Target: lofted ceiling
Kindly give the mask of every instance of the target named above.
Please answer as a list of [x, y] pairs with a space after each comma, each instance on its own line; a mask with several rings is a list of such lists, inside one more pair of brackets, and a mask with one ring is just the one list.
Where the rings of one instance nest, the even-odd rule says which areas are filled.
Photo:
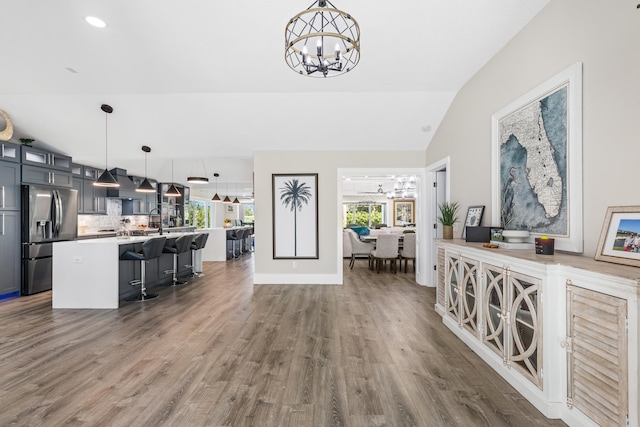
[[[244, 1], [192, 0], [184, 3], [164, 0], [64, 0], [3, 0], [0, 18], [0, 40], [4, 40], [0, 72], [0, 108], [9, 114], [15, 126], [14, 141], [23, 136], [37, 140], [34, 145], [71, 155], [77, 163], [105, 167], [105, 115], [99, 108], [105, 102], [115, 109], [108, 119], [108, 166], [126, 168], [130, 174], [144, 175], [144, 156], [140, 148], [143, 144], [153, 148], [148, 157], [148, 175], [166, 182], [172, 180], [185, 183], [187, 176], [207, 173], [211, 183], [201, 191], [212, 194], [215, 189], [214, 171], [220, 173], [218, 185], [245, 195], [252, 188], [252, 152], [259, 150], [387, 150], [425, 150], [458, 90], [550, 0], [401, 0], [393, 2], [374, 0], [334, 0], [335, 7], [351, 14], [361, 27], [361, 61], [354, 70], [337, 78], [319, 79], [296, 75], [284, 62], [284, 29], [288, 19], [311, 5], [311, 1]], [[96, 16], [108, 23], [105, 29], [90, 27], [83, 17]]]

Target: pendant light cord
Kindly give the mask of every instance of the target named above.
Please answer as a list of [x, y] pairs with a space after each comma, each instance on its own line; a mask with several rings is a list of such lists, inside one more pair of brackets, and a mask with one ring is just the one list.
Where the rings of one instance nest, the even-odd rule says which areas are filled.
[[107, 170], [108, 166], [108, 113], [105, 112], [105, 170]]

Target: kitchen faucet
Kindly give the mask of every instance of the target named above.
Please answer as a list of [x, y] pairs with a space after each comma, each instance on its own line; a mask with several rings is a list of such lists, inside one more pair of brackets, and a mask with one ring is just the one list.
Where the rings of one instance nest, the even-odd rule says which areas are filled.
[[[151, 216], [155, 210], [156, 212], [157, 210], [158, 215], [161, 215], [161, 213], [159, 209], [158, 208], [154, 208], [149, 212], [148, 217], [148, 226], [152, 225], [151, 224]], [[163, 235], [162, 220], [162, 218], [160, 218], [159, 226], [158, 231], [159, 229], [159, 235]]]

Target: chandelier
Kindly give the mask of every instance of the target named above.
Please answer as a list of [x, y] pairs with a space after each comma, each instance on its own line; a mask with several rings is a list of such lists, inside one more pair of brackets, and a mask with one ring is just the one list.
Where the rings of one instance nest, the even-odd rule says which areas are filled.
[[357, 21], [347, 13], [339, 10], [328, 0], [317, 0], [309, 8], [293, 17], [288, 23], [285, 30], [285, 60], [292, 69], [300, 74], [315, 77], [328, 77], [339, 75], [352, 70], [358, 63], [360, 58], [360, 30]]

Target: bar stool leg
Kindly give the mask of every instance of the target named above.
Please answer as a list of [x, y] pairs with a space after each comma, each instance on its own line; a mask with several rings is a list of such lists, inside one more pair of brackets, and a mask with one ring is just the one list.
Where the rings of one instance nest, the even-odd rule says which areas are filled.
[[146, 291], [146, 272], [145, 263], [149, 261], [141, 260], [141, 292], [140, 297], [135, 301], [143, 301], [154, 298], [158, 297], [158, 294], [148, 293]]
[[180, 285], [187, 284], [188, 282], [177, 277], [178, 272], [178, 268], [179, 254], [175, 252], [174, 257], [174, 265], [173, 269], [174, 271], [173, 275], [174, 285]]
[[181, 284], [185, 284], [188, 282], [182, 280], [177, 277], [178, 271], [178, 253], [174, 253], [173, 256], [173, 266], [172, 270], [168, 271], [165, 271], [165, 274], [169, 272], [173, 273], [172, 274], [172, 286], [183, 285]]

